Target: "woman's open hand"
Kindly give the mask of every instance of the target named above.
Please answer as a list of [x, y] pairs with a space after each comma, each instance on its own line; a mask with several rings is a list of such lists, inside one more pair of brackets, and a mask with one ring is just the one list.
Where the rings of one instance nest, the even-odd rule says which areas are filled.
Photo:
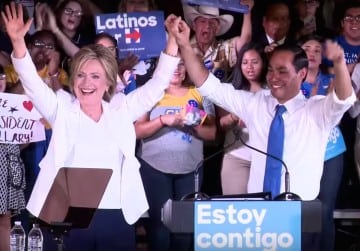
[[6, 28], [7, 33], [13, 45], [13, 49], [14, 57], [19, 58], [23, 57], [27, 51], [26, 46], [24, 38], [26, 34], [29, 30], [33, 19], [29, 19], [25, 24], [23, 18], [23, 8], [21, 4], [16, 5], [15, 2], [11, 2], [10, 5], [5, 5], [5, 11], [1, 12], [2, 17]]

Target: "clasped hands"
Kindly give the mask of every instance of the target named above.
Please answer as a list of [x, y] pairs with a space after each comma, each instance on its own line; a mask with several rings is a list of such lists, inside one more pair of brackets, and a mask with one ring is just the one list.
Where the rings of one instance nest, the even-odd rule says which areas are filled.
[[175, 40], [179, 47], [183, 46], [189, 43], [190, 33], [190, 29], [186, 22], [179, 16], [179, 17], [173, 14], [171, 14], [166, 18], [165, 23], [165, 24], [169, 37], [169, 39], [175, 39]]

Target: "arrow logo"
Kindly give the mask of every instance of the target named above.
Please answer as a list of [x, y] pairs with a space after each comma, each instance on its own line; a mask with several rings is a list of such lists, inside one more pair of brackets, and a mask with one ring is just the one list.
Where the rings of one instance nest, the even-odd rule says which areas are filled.
[[132, 32], [131, 33], [130, 29], [125, 29], [125, 40], [126, 44], [128, 44], [132, 43], [132, 39], [135, 43], [140, 43], [141, 33], [140, 35], [139, 28], [134, 28]]

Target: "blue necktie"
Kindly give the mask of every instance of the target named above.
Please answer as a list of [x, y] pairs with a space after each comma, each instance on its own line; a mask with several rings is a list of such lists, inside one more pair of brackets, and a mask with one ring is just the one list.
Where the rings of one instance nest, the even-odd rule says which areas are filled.
[[[282, 105], [277, 105], [275, 115], [271, 124], [269, 133], [268, 142], [267, 153], [282, 159], [283, 154], [284, 136], [284, 122], [282, 116], [282, 114], [286, 111], [286, 107]], [[269, 156], [266, 158], [265, 177], [264, 175], [263, 192], [271, 192], [273, 198], [280, 193], [282, 164], [280, 161]]]

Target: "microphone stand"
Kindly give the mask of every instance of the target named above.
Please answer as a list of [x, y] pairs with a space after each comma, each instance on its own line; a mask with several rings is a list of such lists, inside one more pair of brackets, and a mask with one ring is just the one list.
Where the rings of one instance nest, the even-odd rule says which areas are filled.
[[242, 144], [251, 149], [258, 152], [270, 157], [274, 159], [279, 161], [284, 166], [285, 172], [285, 192], [280, 194], [276, 196], [273, 200], [278, 201], [299, 201], [301, 200], [300, 196], [294, 193], [290, 192], [290, 176], [287, 165], [285, 163], [281, 158], [278, 158], [278, 157], [268, 153], [249, 145], [242, 139], [240, 135], [238, 135], [239, 140], [243, 143]]
[[181, 200], [209, 200], [210, 198], [207, 194], [200, 192], [199, 183], [200, 185], [199, 177], [199, 173], [200, 169], [204, 163], [205, 162], [213, 158], [226, 150], [234, 145], [238, 140], [238, 133], [235, 133], [236, 130], [233, 130], [234, 132], [235, 137], [233, 141], [219, 150], [205, 158], [200, 161], [196, 166], [194, 173], [194, 193], [191, 193], [181, 198]]

